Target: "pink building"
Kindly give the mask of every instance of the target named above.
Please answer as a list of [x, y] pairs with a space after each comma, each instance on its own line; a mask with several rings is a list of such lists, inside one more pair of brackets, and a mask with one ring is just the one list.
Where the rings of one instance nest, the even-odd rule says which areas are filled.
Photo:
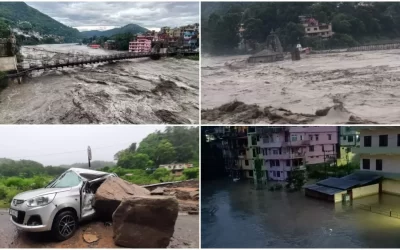
[[151, 47], [152, 41], [154, 37], [152, 36], [148, 36], [142, 35], [144, 36], [137, 36], [137, 37], [136, 41], [131, 41], [129, 44], [129, 52], [142, 53], [146, 53], [151, 51]]
[[327, 163], [332, 162], [336, 160], [337, 153], [336, 149], [338, 141], [338, 132], [337, 127], [318, 127], [256, 127], [259, 138], [257, 145], [260, 149], [260, 155], [264, 160], [264, 166], [268, 177], [273, 180], [285, 180], [293, 169], [304, 169], [305, 165]]

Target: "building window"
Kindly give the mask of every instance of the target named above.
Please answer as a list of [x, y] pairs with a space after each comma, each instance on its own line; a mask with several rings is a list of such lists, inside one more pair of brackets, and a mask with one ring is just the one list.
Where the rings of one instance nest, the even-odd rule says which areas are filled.
[[328, 140], [331, 140], [332, 135], [330, 134], [328, 134]]
[[382, 171], [382, 159], [376, 159], [376, 170], [378, 171]]
[[324, 145], [321, 145], [322, 152], [326, 152], [325, 151]]
[[364, 147], [371, 147], [371, 140], [372, 140], [371, 136], [364, 136]]
[[245, 165], [248, 166], [249, 165], [249, 161], [247, 160], [245, 160]]
[[290, 160], [286, 160], [286, 166], [290, 167]]
[[310, 31], [310, 28], [307, 28], [307, 31]]
[[382, 147], [387, 147], [388, 145], [388, 135], [380, 135], [379, 138], [379, 146]]
[[278, 149], [274, 149], [273, 152], [274, 155], [278, 155], [279, 153]]
[[314, 152], [314, 146], [309, 146], [309, 152]]
[[277, 172], [273, 171], [273, 176], [276, 177], [276, 173]]
[[317, 134], [315, 136], [317, 142], [319, 138], [319, 135]]
[[253, 147], [253, 151], [252, 149], [253, 153], [253, 157], [256, 157], [256, 151]]
[[346, 140], [346, 136], [343, 136], [343, 140]]
[[292, 135], [291, 137], [291, 141], [297, 141], [297, 135]]
[[248, 172], [250, 177], [253, 177], [253, 170], [249, 170]]
[[318, 30], [318, 28], [314, 28], [314, 32], [316, 30]]
[[277, 173], [277, 177], [280, 178], [280, 171], [275, 172]]
[[312, 140], [313, 140], [313, 136], [311, 135], [309, 135], [309, 139]]
[[353, 142], [353, 136], [348, 136], [348, 142]]
[[368, 169], [369, 171], [370, 167], [370, 159], [363, 159], [363, 163], [362, 168], [364, 169]]
[[400, 146], [400, 134], [398, 134], [397, 137], [397, 146]]
[[279, 160], [276, 160], [276, 164], [275, 162], [276, 166], [280, 166], [280, 164]]

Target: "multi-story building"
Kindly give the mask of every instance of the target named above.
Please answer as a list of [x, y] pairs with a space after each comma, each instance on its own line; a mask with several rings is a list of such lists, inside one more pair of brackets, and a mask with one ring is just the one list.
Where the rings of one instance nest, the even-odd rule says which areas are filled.
[[360, 158], [360, 170], [364, 172], [366, 171], [381, 175], [384, 178], [381, 185], [380, 190], [385, 193], [395, 194], [400, 195], [400, 131], [400, 127], [396, 126], [397, 127], [390, 126], [386, 127], [378, 126], [373, 126], [369, 127], [355, 127], [360, 133], [360, 147], [354, 149], [354, 152], [359, 154]]
[[353, 150], [355, 153], [359, 153], [360, 157], [360, 169], [366, 171], [373, 171], [381, 173], [387, 173], [400, 174], [400, 127], [390, 127], [373, 126], [369, 127], [356, 127], [360, 132], [360, 147]]
[[359, 147], [360, 143], [360, 137], [356, 127], [348, 126], [339, 126], [339, 145], [337, 165], [340, 166], [345, 166], [350, 163], [351, 163], [354, 156], [353, 148], [358, 147]]
[[149, 52], [151, 51], [151, 47], [152, 41], [154, 38], [153, 36], [139, 35], [138, 35], [135, 41], [131, 41], [129, 44], [129, 52], [140, 53], [144, 53]]
[[116, 49], [116, 44], [115, 40], [107, 40], [104, 44], [104, 49], [108, 50], [112, 50]]
[[334, 34], [331, 23], [328, 24], [324, 23], [320, 23], [315, 19], [311, 17], [301, 16], [299, 16], [299, 17], [301, 23], [304, 27], [305, 33], [305, 37], [314, 37], [329, 38], [333, 36]]
[[288, 178], [292, 170], [297, 169], [305, 169], [305, 165], [320, 164], [322, 163], [329, 164], [336, 161], [337, 153], [336, 145], [338, 144], [337, 127], [256, 127], [258, 139], [257, 144], [258, 148], [252, 151], [252, 155], [259, 153], [264, 160], [264, 168], [269, 179], [282, 181]]

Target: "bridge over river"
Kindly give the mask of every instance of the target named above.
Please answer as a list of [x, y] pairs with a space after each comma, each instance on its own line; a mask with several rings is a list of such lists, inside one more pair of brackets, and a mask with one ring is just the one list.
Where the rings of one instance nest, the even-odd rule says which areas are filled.
[[[81, 65], [115, 61], [128, 59], [143, 58], [148, 57], [155, 60], [159, 59], [162, 57], [176, 56], [178, 55], [183, 56], [187, 56], [198, 55], [200, 52], [192, 51], [185, 51], [183, 52], [168, 52], [162, 53], [158, 52], [138, 53], [131, 52], [111, 54], [112, 55], [87, 56], [83, 55], [79, 57], [68, 57], [68, 53], [63, 55], [67, 55], [67, 58], [60, 59], [58, 58], [49, 60], [48, 58], [39, 60], [32, 60], [28, 58], [28, 63], [21, 63], [17, 65], [17, 70], [9, 71], [7, 73], [7, 78], [11, 78], [20, 77], [29, 73], [36, 70], [47, 70], [59, 68], [68, 67], [81, 66]], [[35, 63], [30, 63], [29, 61], [35, 61]], [[57, 55], [63, 54], [62, 52]]]

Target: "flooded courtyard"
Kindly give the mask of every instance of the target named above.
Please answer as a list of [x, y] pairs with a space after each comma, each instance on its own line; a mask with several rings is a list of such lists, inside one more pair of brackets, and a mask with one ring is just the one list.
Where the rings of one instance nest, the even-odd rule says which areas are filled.
[[383, 50], [366, 52], [346, 52], [326, 54], [302, 54], [301, 61], [292, 61], [287, 55], [283, 62], [247, 64], [248, 55], [212, 57], [208, 56], [202, 57], [202, 120], [206, 123], [309, 123], [328, 124], [351, 123], [400, 123], [400, 105], [398, 101], [400, 90], [400, 50]]
[[[100, 124], [104, 123], [109, 124], [127, 123], [136, 124], [158, 124], [162, 123], [177, 124], [191, 124], [198, 123], [199, 105], [198, 101], [199, 85], [198, 61], [185, 59], [163, 58], [159, 60], [153, 60], [147, 58], [118, 61], [111, 63], [100, 63], [71, 68], [55, 69], [47, 71], [34, 71], [31, 76], [23, 77], [23, 84], [11, 83], [8, 88], [0, 92], [0, 124], [85, 124], [89, 123]], [[21, 51], [27, 62], [35, 62], [35, 58], [42, 57], [58, 60], [63, 60], [77, 53], [81, 56], [88, 56], [105, 55], [119, 52], [100, 49], [92, 49], [84, 45], [64, 44], [50, 45], [24, 46]]]
[[355, 204], [364, 204], [381, 207], [382, 208], [400, 210], [400, 197], [389, 195], [375, 195], [355, 200], [352, 206], [344, 206], [340, 203], [336, 204], [306, 197], [302, 192], [288, 193], [284, 191], [271, 192], [267, 190], [254, 190], [251, 182], [244, 181], [236, 183], [230, 180], [202, 181], [202, 223], [201, 240], [203, 248], [261, 248], [265, 247], [276, 248], [283, 247], [292, 248], [400, 248], [400, 219], [390, 217], [355, 208]]

